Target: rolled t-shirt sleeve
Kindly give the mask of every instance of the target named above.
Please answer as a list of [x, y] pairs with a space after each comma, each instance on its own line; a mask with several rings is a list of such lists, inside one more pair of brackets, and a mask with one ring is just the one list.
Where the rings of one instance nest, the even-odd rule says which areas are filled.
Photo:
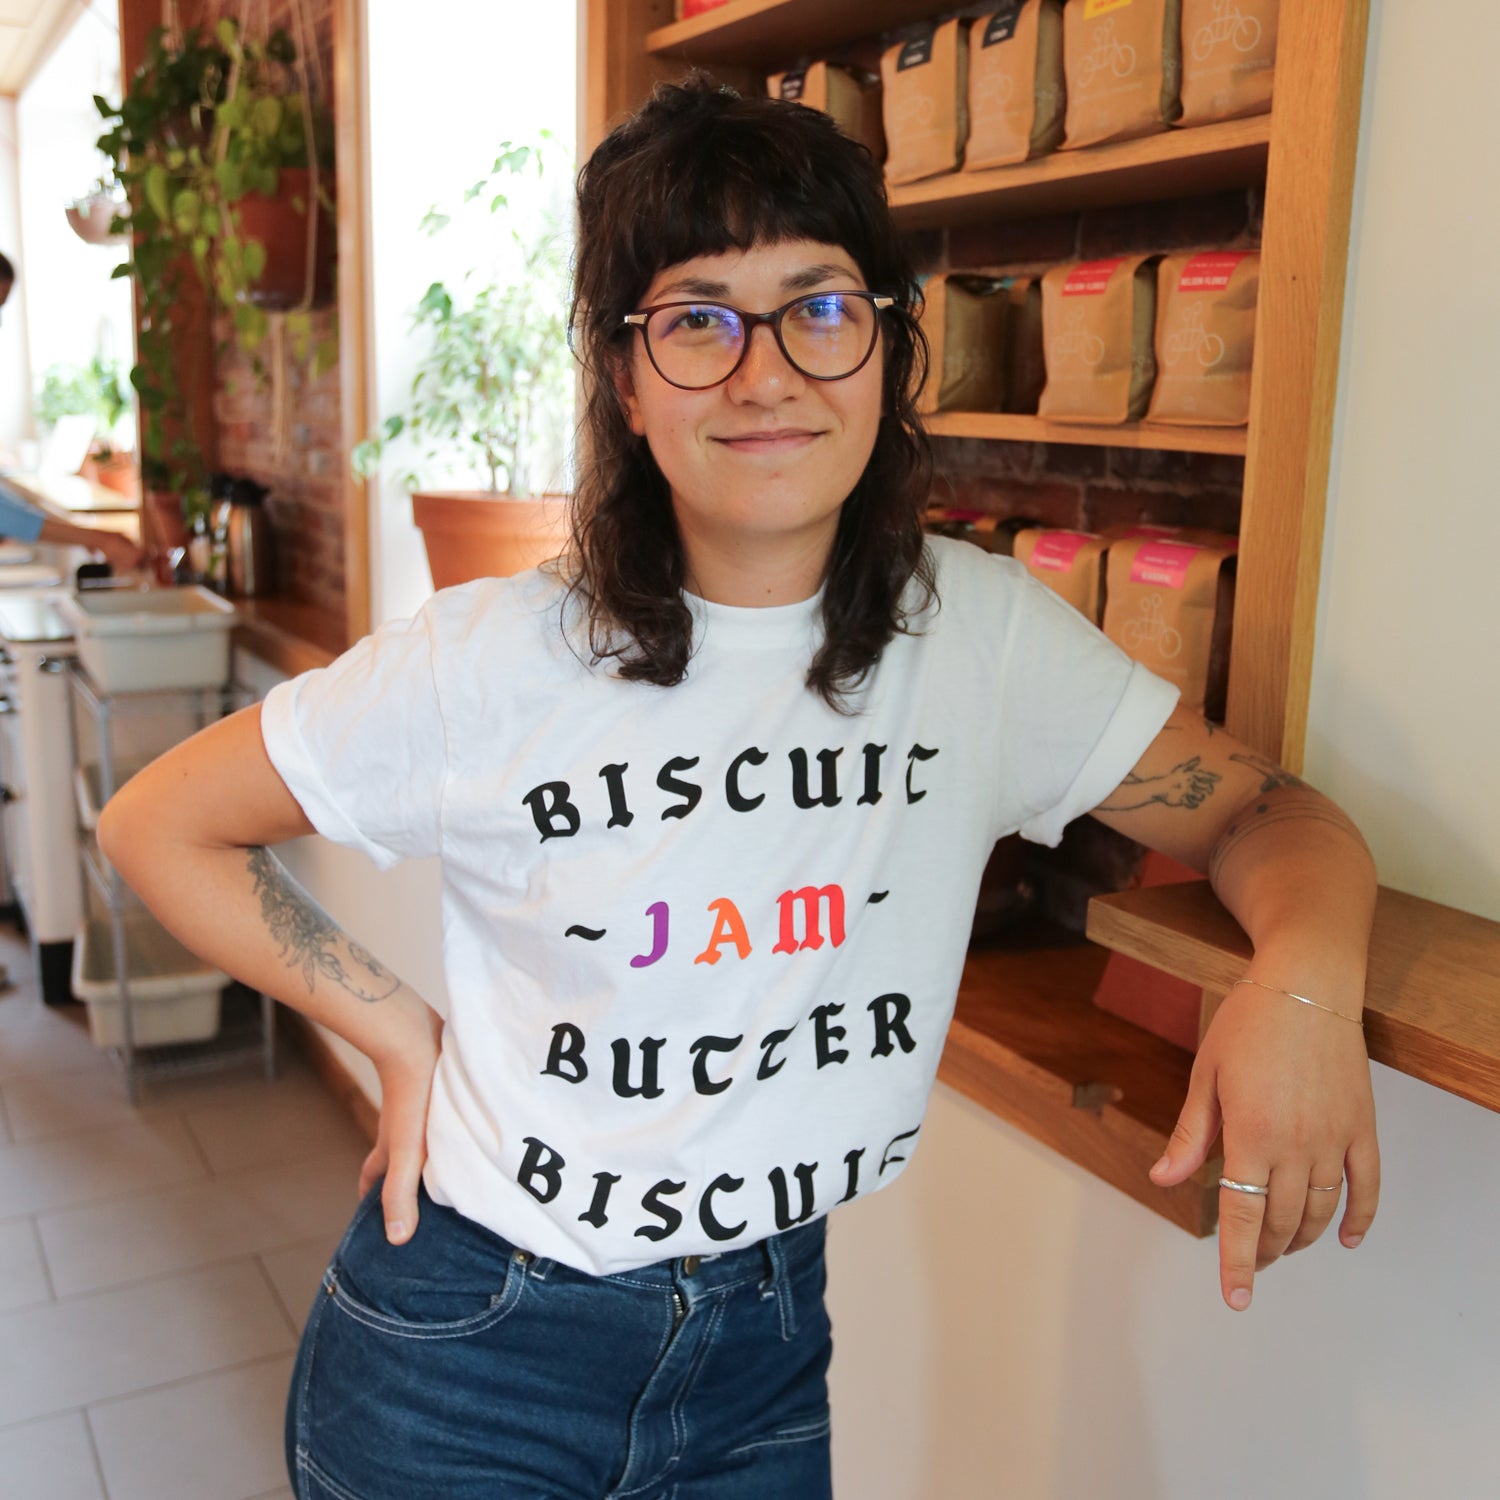
[[429, 623], [425, 613], [383, 626], [329, 665], [277, 685], [265, 696], [261, 717], [262, 736], [272, 764], [318, 832], [336, 843], [362, 851], [383, 870], [405, 858], [437, 855], [440, 849], [443, 793], [447, 772], [446, 739], [436, 680]]
[[1001, 693], [1002, 755], [1024, 810], [1016, 826], [1025, 838], [1054, 847], [1068, 823], [1101, 804], [1138, 762], [1169, 717], [1179, 698], [1179, 690], [1132, 660], [1079, 613], [1034, 579], [1027, 578], [1023, 599], [1015, 617]]

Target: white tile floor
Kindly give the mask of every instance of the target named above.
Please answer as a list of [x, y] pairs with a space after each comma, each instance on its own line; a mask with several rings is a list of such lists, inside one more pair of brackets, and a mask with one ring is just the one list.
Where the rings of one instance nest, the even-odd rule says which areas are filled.
[[249, 1069], [149, 1086], [140, 1107], [130, 1106], [118, 1068], [90, 1044], [82, 1009], [43, 1006], [26, 944], [0, 925], [0, 958], [14, 983], [0, 995], [0, 1496], [7, 1500], [291, 1500], [282, 1457], [282, 1409], [298, 1332], [331, 1249], [352, 1210], [366, 1143], [300, 1060], [284, 1051], [281, 1077], [271, 1083]]

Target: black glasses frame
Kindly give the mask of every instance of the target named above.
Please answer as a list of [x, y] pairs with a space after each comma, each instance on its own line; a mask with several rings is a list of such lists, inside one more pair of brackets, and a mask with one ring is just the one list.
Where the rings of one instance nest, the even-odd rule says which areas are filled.
[[[877, 313], [895, 306], [895, 297], [865, 291], [831, 290], [805, 294], [769, 312], [755, 313], [709, 299], [693, 299], [651, 305], [623, 317], [622, 324], [640, 329], [650, 362], [660, 377], [674, 388], [693, 391], [712, 389], [733, 377], [747, 356], [755, 329], [763, 324], [770, 327], [783, 358], [805, 378], [823, 382], [832, 382], [850, 378], [868, 363], [878, 341], [880, 320], [873, 320], [870, 344], [862, 358], [851, 370], [836, 376], [817, 375], [804, 369], [789, 353], [782, 335], [782, 320], [787, 313], [798, 306], [832, 296], [859, 298], [869, 302]], [[668, 377], [658, 363], [647, 328], [650, 317], [656, 313], [680, 307], [715, 307], [736, 314], [744, 331], [741, 349], [733, 365], [725, 375], [705, 385], [685, 385]]]

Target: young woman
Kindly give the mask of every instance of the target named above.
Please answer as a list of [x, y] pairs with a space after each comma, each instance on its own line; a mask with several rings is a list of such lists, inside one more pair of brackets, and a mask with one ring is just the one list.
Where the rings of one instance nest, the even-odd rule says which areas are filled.
[[[1223, 1120], [1222, 1295], [1245, 1308], [1256, 1269], [1319, 1238], [1348, 1182], [1342, 1241], [1355, 1246], [1376, 1210], [1378, 1160], [1359, 1012], [1375, 880], [1362, 839], [1333, 804], [1199, 719], [1014, 563], [921, 535], [928, 466], [907, 392], [922, 358], [915, 284], [888, 219], [878, 167], [814, 111], [733, 96], [702, 81], [663, 90], [601, 145], [581, 176], [575, 340], [591, 376], [574, 548], [561, 569], [457, 588], [156, 762], [110, 804], [99, 832], [110, 857], [187, 944], [346, 1037], [376, 1062], [384, 1103], [358, 1209], [308, 1321], [288, 1409], [288, 1461], [303, 1500], [538, 1497], [802, 1500], [830, 1493], [822, 1243], [827, 1210], [894, 1180], [915, 1149], [957, 988], [979, 876], [996, 838], [1014, 831], [1051, 844], [1083, 813], [1203, 870], [1255, 942], [1255, 958], [1210, 1028], [1158, 1183], [1178, 1183], [1203, 1162]], [[443, 873], [446, 1022], [292, 884], [265, 846], [315, 831], [390, 863], [438, 855]]]

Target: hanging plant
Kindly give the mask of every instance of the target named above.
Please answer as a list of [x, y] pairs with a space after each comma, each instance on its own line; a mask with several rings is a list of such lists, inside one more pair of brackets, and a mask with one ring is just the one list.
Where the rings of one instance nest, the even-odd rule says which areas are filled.
[[[142, 63], [119, 106], [96, 96], [95, 104], [109, 127], [97, 144], [113, 162], [128, 201], [113, 227], [131, 234], [132, 258], [114, 274], [134, 276], [139, 292], [139, 359], [129, 378], [150, 418], [142, 464], [147, 486], [187, 493], [203, 483], [203, 461], [190, 429], [172, 343], [172, 314], [191, 274], [228, 315], [235, 341], [255, 358], [268, 332], [270, 310], [313, 303], [331, 292], [332, 127], [326, 111], [313, 103], [293, 40], [279, 28], [261, 42], [247, 37], [233, 20], [223, 19], [207, 40], [197, 31], [151, 33]], [[337, 362], [336, 335], [305, 350], [316, 374]], [[289, 258], [302, 274], [289, 284], [286, 272], [268, 293], [265, 280], [272, 257]], [[266, 214], [264, 203], [280, 201], [286, 212]]]

